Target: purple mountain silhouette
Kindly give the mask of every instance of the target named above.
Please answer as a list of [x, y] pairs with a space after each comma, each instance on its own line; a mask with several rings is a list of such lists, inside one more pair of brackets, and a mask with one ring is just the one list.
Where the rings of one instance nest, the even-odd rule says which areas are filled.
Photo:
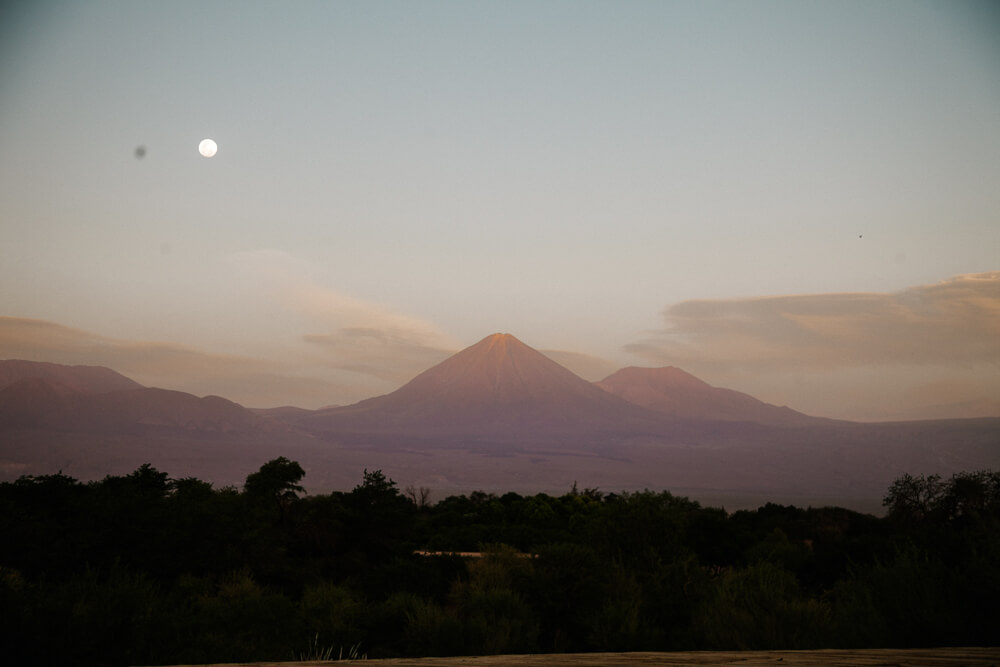
[[766, 404], [739, 392], [715, 388], [678, 369], [624, 369], [597, 384], [589, 383], [510, 335], [496, 333], [422, 373], [396, 391], [349, 406], [312, 411], [287, 408], [254, 412], [225, 399], [143, 387], [109, 369], [0, 361], [0, 479], [59, 471], [86, 479], [126, 473], [147, 462], [177, 477], [192, 475], [221, 484], [238, 484], [267, 460], [282, 455], [302, 463], [314, 488], [345, 489], [356, 483], [363, 469], [381, 469], [397, 480], [448, 489], [555, 489], [579, 479], [585, 485], [613, 489], [665, 488], [740, 495], [774, 502], [779, 493], [817, 503], [852, 498], [876, 509], [886, 488], [902, 471], [946, 473], [997, 467], [1000, 418], [865, 424], [814, 418]]
[[648, 368], [630, 367], [622, 369], [595, 384], [599, 387], [632, 403], [661, 412], [674, 418], [750, 422], [773, 425], [806, 425], [820, 420], [786, 407], [780, 407], [763, 402], [747, 394], [733, 390], [715, 387], [680, 369], [672, 367]]
[[141, 388], [142, 385], [108, 368], [99, 366], [70, 366], [53, 363], [22, 360], [0, 360], [0, 390], [23, 380], [46, 380], [67, 390], [85, 394], [97, 394]]
[[190, 432], [209, 432], [253, 430], [271, 422], [224, 398], [211, 396], [201, 398], [182, 392], [146, 387], [108, 368], [92, 366], [73, 366], [18, 360], [2, 360], [0, 364], [0, 429], [14, 427], [41, 427], [60, 431], [79, 430], [113, 433], [129, 430], [155, 428], [179, 429]]
[[422, 373], [396, 391], [349, 406], [318, 411], [302, 422], [303, 426], [328, 432], [359, 432], [418, 436], [467, 435], [485, 438], [566, 435], [587, 433], [662, 430], [664, 420], [661, 415], [630, 403], [586, 381], [511, 335], [498, 333], [487, 337]]

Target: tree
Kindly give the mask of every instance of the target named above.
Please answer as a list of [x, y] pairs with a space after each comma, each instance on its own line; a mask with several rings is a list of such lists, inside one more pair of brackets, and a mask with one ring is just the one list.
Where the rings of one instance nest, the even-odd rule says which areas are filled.
[[883, 500], [883, 506], [888, 507], [888, 517], [908, 521], [918, 521], [928, 518], [937, 506], [945, 490], [945, 485], [941, 480], [940, 475], [922, 475], [915, 477], [909, 474], [905, 474], [901, 477], [896, 479], [890, 487], [886, 496]]
[[405, 490], [405, 494], [418, 509], [422, 509], [430, 505], [429, 501], [431, 493], [430, 489], [422, 486], [418, 489], [412, 485], [408, 485]]
[[949, 522], [959, 519], [969, 519], [1000, 514], [1000, 473], [987, 470], [955, 473], [948, 481], [942, 481], [940, 475], [918, 476], [904, 475], [893, 482], [882, 504], [888, 508], [888, 517], [910, 521], [921, 521], [932, 518], [940, 522]]
[[393, 554], [405, 552], [413, 548], [407, 542], [412, 532], [411, 518], [417, 511], [415, 506], [396, 489], [396, 482], [386, 477], [381, 470], [369, 472], [366, 468], [362, 483], [353, 489], [346, 499], [348, 510], [348, 526], [356, 553], [362, 554], [369, 565], [384, 562]]
[[983, 518], [989, 515], [1000, 516], [1000, 472], [982, 471], [956, 473], [948, 482], [940, 500], [943, 510], [949, 520]]
[[365, 468], [362, 483], [354, 488], [351, 494], [358, 507], [363, 508], [390, 504], [395, 505], [400, 498], [399, 492], [396, 488], [396, 482], [386, 477], [380, 469], [370, 472]]
[[244, 486], [244, 491], [246, 495], [254, 499], [273, 499], [282, 509], [298, 498], [297, 493], [304, 493], [304, 488], [297, 483], [304, 477], [305, 473], [299, 463], [290, 460], [282, 456], [265, 463], [256, 473], [251, 473], [246, 479]]

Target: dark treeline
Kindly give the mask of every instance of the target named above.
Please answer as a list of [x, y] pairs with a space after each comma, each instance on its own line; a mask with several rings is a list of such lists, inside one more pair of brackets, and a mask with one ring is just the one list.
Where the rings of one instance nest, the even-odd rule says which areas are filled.
[[[248, 477], [243, 488], [216, 488], [195, 478], [175, 479], [147, 465], [130, 474], [85, 484], [62, 474], [24, 478], [0, 485], [0, 629], [6, 664], [165, 664], [332, 658], [538, 652], [976, 645], [1000, 644], [1000, 472], [962, 473], [951, 478], [903, 476], [888, 489], [884, 519], [837, 508], [801, 508], [773, 505], [730, 514], [666, 492], [611, 493], [573, 488], [561, 496], [475, 493], [428, 504], [421, 490], [402, 492], [380, 472], [367, 472], [353, 491], [307, 496], [299, 484], [304, 474], [299, 464], [279, 457]], [[482, 558], [417, 554], [418, 550], [438, 552], [482, 551]]]

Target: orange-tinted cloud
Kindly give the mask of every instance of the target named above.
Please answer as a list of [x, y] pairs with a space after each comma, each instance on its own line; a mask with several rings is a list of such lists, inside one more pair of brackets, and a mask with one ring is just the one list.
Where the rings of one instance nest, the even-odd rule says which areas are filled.
[[618, 364], [601, 358], [580, 353], [560, 350], [540, 350], [547, 356], [561, 365], [570, 370], [580, 377], [592, 382], [602, 380], [620, 368]]
[[221, 262], [216, 281], [205, 289], [199, 304], [201, 317], [189, 317], [183, 331], [172, 327], [194, 345], [138, 340], [116, 339], [46, 321], [15, 318], [0, 318], [0, 358], [21, 358], [65, 363], [107, 366], [143, 384], [203, 394], [218, 394], [252, 407], [292, 404], [310, 408], [349, 403], [389, 392], [457, 350], [457, 346], [428, 322], [393, 311], [391, 307], [360, 299], [328, 286], [333, 279], [320, 268], [285, 252], [268, 249], [231, 254]]
[[775, 369], [793, 367], [834, 367], [880, 365], [1000, 363], [1000, 271], [958, 276], [938, 284], [914, 287], [895, 293], [851, 293], [780, 296], [745, 299], [686, 301], [670, 307], [663, 313], [668, 327], [652, 338], [626, 346], [628, 350], [646, 359], [667, 363], [697, 362], [704, 364], [735, 365]]
[[258, 311], [270, 313], [270, 321], [278, 324], [286, 345], [302, 347], [301, 353], [313, 364], [395, 384], [390, 390], [456, 351], [458, 346], [429, 322], [397, 312], [392, 307], [357, 298], [329, 286], [333, 279], [323, 273], [323, 269], [276, 249], [235, 254], [229, 258], [231, 266], [237, 269], [234, 292], [246, 291], [248, 285], [252, 285], [252, 294], [243, 294], [242, 300], [254, 300]]
[[359, 393], [363, 395], [372, 388], [349, 378], [324, 377], [317, 374], [300, 373], [279, 361], [215, 353], [169, 343], [150, 341], [130, 341], [111, 338], [41, 320], [6, 317], [0, 317], [0, 358], [15, 358], [75, 365], [96, 365], [109, 367], [145, 385], [186, 391], [198, 395], [217, 394], [251, 407], [269, 407], [288, 403], [311, 407], [355, 401]]
[[664, 310], [666, 328], [625, 348], [652, 365], [677, 365], [715, 385], [739, 389], [769, 402], [786, 405], [812, 414], [853, 419], [903, 419], [1000, 415], [995, 397], [1000, 394], [1000, 271], [958, 276], [937, 284], [909, 288], [895, 293], [857, 293], [780, 296], [743, 299], [685, 301]]
[[383, 329], [372, 327], [347, 327], [330, 334], [307, 334], [302, 339], [329, 352], [326, 364], [332, 367], [372, 376], [402, 384], [421, 372], [442, 361], [457, 350], [444, 349], [429, 343], [427, 337], [416, 331], [393, 327]]

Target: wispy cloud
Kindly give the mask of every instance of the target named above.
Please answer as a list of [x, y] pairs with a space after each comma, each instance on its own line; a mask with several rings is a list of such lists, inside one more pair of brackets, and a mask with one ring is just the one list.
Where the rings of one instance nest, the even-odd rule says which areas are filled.
[[348, 327], [329, 334], [307, 334], [302, 339], [327, 351], [329, 355], [328, 364], [333, 367], [399, 382], [407, 380], [450, 356], [455, 350], [441, 348], [429, 343], [426, 336], [417, 331], [396, 328]]
[[145, 385], [185, 391], [198, 395], [217, 394], [251, 407], [269, 407], [288, 404], [314, 408], [332, 404], [345, 404], [395, 388], [395, 383], [372, 381], [364, 376], [372, 374], [380, 378], [384, 373], [365, 372], [347, 368], [348, 364], [303, 363], [302, 356], [288, 353], [271, 359], [221, 353], [163, 342], [116, 339], [46, 321], [20, 318], [0, 317], [0, 358], [15, 358], [75, 365], [96, 365], [109, 367]]
[[192, 348], [165, 342], [124, 340], [112, 338], [42, 320], [0, 317], [0, 356], [7, 358], [19, 358], [68, 364], [104, 365], [132, 376], [144, 384], [170, 378], [184, 378], [188, 381], [228, 374], [256, 374], [274, 372], [275, 365], [261, 360], [224, 354], [212, 354]]
[[261, 250], [230, 255], [221, 263], [215, 283], [206, 286], [203, 298], [217, 305], [209, 317], [199, 318], [187, 338], [204, 342], [196, 345], [114, 338], [44, 320], [7, 317], [0, 318], [0, 358], [20, 358], [69, 364], [105, 365], [146, 385], [176, 389], [201, 395], [218, 394], [252, 407], [291, 404], [313, 408], [333, 404], [347, 404], [392, 390], [455, 351], [459, 347], [428, 322], [397, 312], [389, 307], [353, 297], [328, 286], [329, 279], [320, 268], [279, 250]]
[[232, 257], [244, 273], [255, 276], [251, 283], [258, 285], [263, 307], [274, 312], [274, 317], [289, 331], [296, 331], [295, 344], [305, 343], [308, 349], [303, 351], [314, 364], [381, 380], [396, 386], [454, 353], [459, 346], [429, 322], [399, 312], [388, 306], [357, 298], [328, 286], [329, 281], [323, 278], [321, 269], [283, 252], [268, 249]]
[[625, 348], [651, 365], [678, 365], [718, 385], [741, 389], [761, 398], [817, 414], [852, 418], [931, 417], [948, 415], [943, 405], [973, 402], [983, 406], [981, 414], [993, 414], [995, 403], [983, 400], [1000, 393], [1000, 271], [957, 276], [936, 284], [912, 287], [895, 293], [853, 293], [811, 294], [723, 300], [692, 300], [668, 307], [663, 314], [666, 326]]
[[726, 300], [691, 300], [674, 305], [665, 310], [666, 328], [625, 348], [643, 358], [659, 362], [693, 362], [768, 368], [863, 366], [867, 365], [954, 364], [1000, 363], [1000, 272], [958, 276], [938, 284], [914, 287], [895, 293], [852, 293], [781, 296]]
[[580, 377], [592, 382], [602, 380], [617, 370], [621, 367], [614, 362], [598, 357], [580, 353], [562, 350], [539, 350], [544, 354], [561, 365], [570, 370]]

